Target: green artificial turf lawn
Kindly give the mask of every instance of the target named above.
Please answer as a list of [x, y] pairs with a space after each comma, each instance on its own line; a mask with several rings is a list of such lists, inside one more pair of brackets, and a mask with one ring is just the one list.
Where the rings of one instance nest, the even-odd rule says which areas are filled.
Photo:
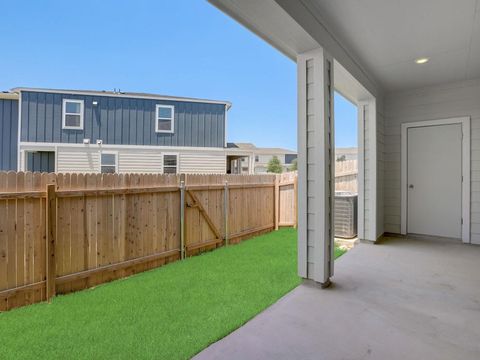
[[[160, 268], [69, 295], [55, 297], [51, 304], [43, 303], [24, 307], [0, 314], [0, 359], [112, 359], [183, 359], [191, 357], [212, 343], [230, 333], [273, 303], [302, 282], [297, 275], [296, 254], [296, 231], [292, 229], [281, 229], [234, 246], [224, 247], [208, 253], [176, 262]], [[336, 248], [335, 257], [340, 256], [343, 252]]]

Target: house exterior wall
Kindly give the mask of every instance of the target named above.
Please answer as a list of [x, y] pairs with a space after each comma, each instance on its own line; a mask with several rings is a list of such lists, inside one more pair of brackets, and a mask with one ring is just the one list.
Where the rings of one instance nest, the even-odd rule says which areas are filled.
[[[277, 156], [283, 168], [284, 172], [289, 170], [292, 164], [293, 159], [297, 159], [297, 154], [275, 154], [254, 154], [254, 173], [258, 174], [262, 174], [267, 172], [268, 162], [274, 157], [272, 156]], [[258, 157], [258, 161], [256, 161], [257, 155]]]
[[[225, 105], [221, 104], [180, 101], [144, 99], [109, 96], [103, 96], [54, 93], [30, 91], [21, 91], [21, 142], [71, 143], [81, 144], [84, 138], [89, 138], [93, 144], [99, 138], [106, 144], [174, 146], [210, 147], [218, 147], [223, 148], [225, 144]], [[75, 99], [84, 100], [84, 130], [79, 130], [62, 129], [62, 99]], [[158, 104], [175, 106], [174, 133], [155, 133], [155, 107]], [[92, 101], [97, 101], [99, 105], [93, 106]]]
[[259, 160], [258, 163], [263, 164], [267, 164], [274, 156], [278, 156], [277, 157], [282, 164], [285, 164], [285, 154], [255, 154], [256, 157], [257, 155]]
[[66, 148], [58, 147], [56, 153], [56, 172], [65, 173], [84, 173], [99, 172], [100, 168], [100, 154], [99, 150], [78, 148]]
[[196, 152], [186, 151], [179, 154], [180, 172], [183, 173], [192, 173], [215, 174], [226, 174], [226, 157], [224, 153], [202, 153]]
[[401, 123], [469, 116], [471, 120], [471, 201], [470, 206], [471, 216], [471, 242], [480, 242], [480, 79], [466, 81], [440, 85], [409, 91], [387, 94], [385, 101], [385, 146], [384, 150], [385, 162], [384, 192], [385, 198], [384, 209], [385, 215], [384, 224], [386, 232], [401, 233]]
[[25, 161], [29, 161], [29, 152], [45, 152], [49, 151], [55, 153], [55, 171], [65, 173], [93, 173], [100, 172], [100, 161], [102, 152], [115, 153], [117, 157], [117, 173], [163, 173], [163, 155], [172, 154], [178, 155], [177, 164], [177, 173], [226, 174], [226, 157], [223, 149], [209, 148], [202, 149], [198, 148], [193, 149], [174, 147], [153, 147], [106, 145], [99, 146], [95, 145], [71, 144], [53, 143], [55, 144], [22, 143], [20, 147], [21, 153], [20, 171], [26, 169]]
[[17, 168], [18, 135], [18, 100], [6, 99], [0, 99], [0, 171], [16, 170]]

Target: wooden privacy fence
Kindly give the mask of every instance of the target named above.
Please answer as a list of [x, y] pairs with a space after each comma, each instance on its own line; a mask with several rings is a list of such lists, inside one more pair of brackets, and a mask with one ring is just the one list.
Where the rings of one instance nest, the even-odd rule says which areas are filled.
[[226, 244], [235, 243], [257, 234], [270, 231], [281, 224], [279, 206], [289, 198], [280, 191], [283, 185], [275, 175], [213, 175], [59, 174], [0, 172], [0, 311], [49, 299], [56, 294], [76, 291], [149, 269]]
[[347, 160], [343, 161], [335, 161], [335, 190], [338, 191], [354, 192], [355, 194], [358, 190], [358, 160]]
[[298, 176], [297, 171], [293, 171], [277, 175], [277, 182], [278, 186], [276, 187], [277, 193], [276, 199], [278, 199], [277, 209], [278, 207], [278, 223], [276, 227], [281, 226], [290, 226], [297, 227], [297, 183]]

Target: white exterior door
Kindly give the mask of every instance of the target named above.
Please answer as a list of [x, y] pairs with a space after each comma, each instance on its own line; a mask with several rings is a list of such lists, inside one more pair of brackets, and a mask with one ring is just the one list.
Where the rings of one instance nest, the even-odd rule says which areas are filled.
[[455, 238], [462, 238], [462, 124], [457, 124], [432, 126], [408, 128], [407, 149], [407, 229], [408, 233], [431, 235]]

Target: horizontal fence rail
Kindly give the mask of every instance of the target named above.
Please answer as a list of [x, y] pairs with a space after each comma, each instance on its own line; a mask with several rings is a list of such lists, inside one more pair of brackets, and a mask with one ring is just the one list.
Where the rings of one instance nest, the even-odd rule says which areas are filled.
[[293, 224], [292, 211], [288, 220], [281, 220], [280, 206], [289, 207], [292, 203], [291, 196], [285, 193], [293, 184], [284, 185], [280, 177], [275, 175], [177, 175], [143, 174], [51, 174], [23, 172], [0, 172], [0, 311], [47, 300], [56, 294], [66, 294], [157, 267], [173, 261], [224, 245], [231, 244], [286, 224]]

